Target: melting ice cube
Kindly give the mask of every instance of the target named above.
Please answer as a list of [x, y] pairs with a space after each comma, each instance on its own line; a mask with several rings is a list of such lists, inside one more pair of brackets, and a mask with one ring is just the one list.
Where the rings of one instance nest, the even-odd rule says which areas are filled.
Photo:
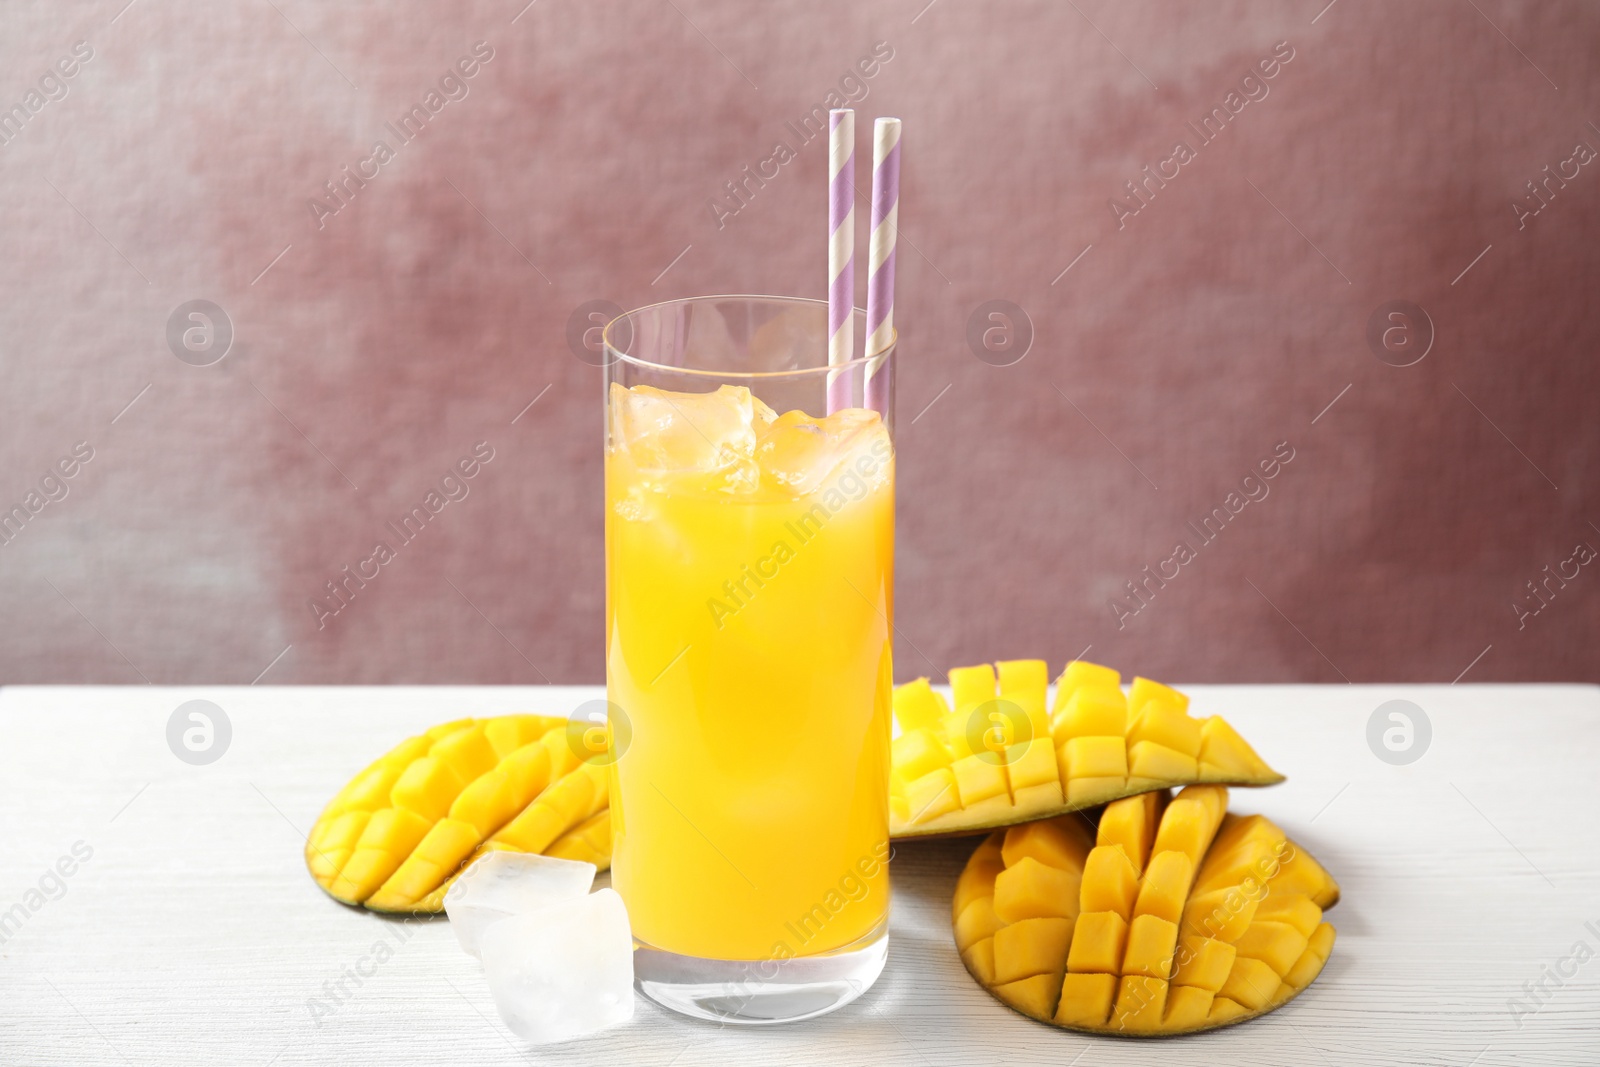
[[521, 1039], [534, 1043], [551, 1043], [581, 1036], [628, 1020], [634, 1012], [632, 936], [626, 909], [620, 896], [609, 888], [561, 902], [498, 922], [482, 947], [482, 961], [502, 1021]]
[[509, 851], [491, 851], [468, 867], [446, 893], [444, 902], [451, 926], [465, 952], [479, 957], [488, 927], [514, 916], [524, 915], [551, 905], [584, 897], [590, 891], [597, 868], [591, 863]]

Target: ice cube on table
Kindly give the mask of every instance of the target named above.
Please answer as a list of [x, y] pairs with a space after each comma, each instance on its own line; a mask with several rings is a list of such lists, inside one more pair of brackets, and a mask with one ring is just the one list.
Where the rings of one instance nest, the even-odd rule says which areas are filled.
[[482, 961], [497, 1008], [507, 1027], [522, 1040], [540, 1044], [565, 1041], [627, 1021], [634, 1013], [633, 944], [625, 905], [615, 890], [603, 889], [580, 898], [564, 900], [528, 914], [512, 917], [497, 923], [482, 946]]
[[597, 872], [595, 865], [585, 862], [511, 851], [490, 851], [467, 868], [446, 893], [444, 906], [462, 949], [473, 956], [480, 956], [486, 930], [495, 923], [565, 901], [587, 896]]
[[659, 471], [716, 472], [752, 455], [758, 426], [770, 419], [772, 410], [754, 398], [747, 387], [724, 385], [710, 393], [688, 393], [669, 391], [643, 385], [628, 388], [613, 382], [611, 396], [614, 444], [626, 451], [640, 467]]

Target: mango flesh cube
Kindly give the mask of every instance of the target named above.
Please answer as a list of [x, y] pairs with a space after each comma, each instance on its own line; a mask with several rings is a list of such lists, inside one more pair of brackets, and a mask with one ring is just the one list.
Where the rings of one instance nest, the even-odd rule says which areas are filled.
[[954, 668], [949, 671], [955, 714], [959, 716], [967, 715], [980, 706], [994, 700], [997, 695], [996, 679], [993, 666], [984, 664], [979, 666]]
[[995, 985], [994, 938], [988, 937], [973, 944], [961, 952], [962, 958], [967, 967], [980, 982], [988, 986]]
[[1175, 924], [1182, 920], [1184, 904], [1188, 897], [1192, 876], [1191, 862], [1186, 854], [1176, 851], [1164, 851], [1155, 853], [1143, 875], [1134, 907], [1134, 915], [1154, 915]]
[[1262, 920], [1257, 918], [1234, 943], [1238, 955], [1257, 959], [1268, 964], [1277, 975], [1282, 977], [1288, 974], [1308, 946], [1308, 938], [1286, 923]]
[[1050, 723], [1046, 702], [1049, 681], [1047, 663], [1043, 660], [1016, 660], [998, 662], [998, 699], [1013, 703], [1022, 711], [1030, 725], [1030, 738], [1046, 737], [1049, 733]]
[[1199, 775], [1199, 766], [1195, 758], [1149, 740], [1143, 740], [1131, 745], [1128, 750], [1129, 778], [1145, 778], [1155, 782], [1194, 781]]
[[1213, 1001], [1211, 1011], [1207, 1021], [1214, 1024], [1223, 1023], [1247, 1013], [1247, 1009], [1237, 1002], [1223, 997], [1216, 997]]
[[1014, 793], [1018, 790], [1048, 784], [1055, 787], [1055, 796], [1060, 797], [1059, 772], [1054, 749], [1048, 735], [1025, 742], [1012, 745], [1006, 751], [1005, 765], [1010, 784]]
[[1003, 866], [1014, 866], [1025, 856], [1059, 870], [1080, 872], [1093, 845], [1084, 819], [1075, 813], [1060, 817], [1016, 826], [1005, 831], [1000, 858]]
[[1138, 1033], [1159, 1030], [1163, 1020], [1168, 992], [1168, 983], [1163, 980], [1131, 975], [1122, 976], [1110, 1024], [1115, 1029]]
[[1080, 912], [1113, 912], [1126, 919], [1131, 917], [1137, 890], [1137, 875], [1125, 851], [1119, 845], [1099, 845], [1090, 851], [1084, 867], [1080, 896]]
[[1275, 887], [1269, 887], [1268, 895], [1259, 903], [1254, 917], [1255, 921], [1271, 920], [1285, 923], [1309, 939], [1321, 923], [1322, 909], [1313, 901], [1305, 897], [1277, 891]]
[[1278, 870], [1278, 874], [1269, 883], [1272, 891], [1284, 893], [1304, 893], [1321, 908], [1331, 907], [1338, 900], [1338, 886], [1316, 861], [1303, 850], [1289, 846], [1280, 854], [1285, 857]]
[[997, 796], [1003, 796], [1009, 801], [1008, 783], [1003, 763], [997, 759], [981, 753], [957, 759], [951, 766], [963, 807], [971, 808], [975, 803]]
[[1069, 803], [1079, 808], [1110, 800], [1122, 795], [1128, 787], [1127, 779], [1120, 776], [1114, 777], [1073, 777], [1067, 780], [1067, 794]]
[[1172, 977], [1178, 931], [1177, 924], [1153, 915], [1138, 915], [1129, 924], [1127, 942], [1121, 973], [1125, 975], [1136, 975], [1165, 980]]
[[405, 770], [391, 791], [391, 801], [395, 806], [415, 813], [432, 822], [447, 815], [452, 803], [465, 784], [448, 763], [430, 755], [418, 759]]
[[993, 905], [993, 897], [978, 897], [969, 904], [956, 919], [954, 925], [954, 938], [959, 951], [963, 951], [979, 941], [991, 937], [1005, 924], [996, 914]]
[[1335, 937], [1334, 927], [1326, 923], [1321, 923], [1309, 940], [1308, 946], [1299, 959], [1284, 978], [1287, 984], [1297, 989], [1304, 988], [1319, 974], [1331, 951]]
[[993, 909], [1004, 922], [1017, 922], [1031, 918], [1053, 917], [1072, 918], [1079, 913], [1080, 872], [1060, 870], [1044, 864], [1026, 855], [1014, 865], [1008, 867], [996, 877], [994, 884]]
[[1037, 1017], [1049, 1018], [1055, 1009], [1060, 984], [1054, 975], [1041, 975], [994, 987], [994, 992], [1001, 999], [1024, 1013]]
[[1067, 973], [1063, 979], [1060, 998], [1054, 1018], [1055, 1023], [1074, 1027], [1101, 1028], [1108, 1020], [1119, 985], [1119, 977], [1113, 974], [1091, 973]]
[[1231, 972], [1237, 954], [1233, 944], [1203, 936], [1185, 935], [1181, 938], [1177, 952], [1174, 981], [1178, 986], [1193, 986], [1214, 993], [1221, 989]]
[[944, 745], [931, 730], [919, 729], [904, 733], [892, 741], [892, 771], [908, 783], [950, 763], [950, 756]]
[[929, 821], [961, 807], [961, 797], [957, 789], [955, 776], [950, 768], [942, 768], [907, 783], [905, 794], [911, 821], [915, 823]]
[[1103, 812], [1098, 829], [1097, 845], [1120, 845], [1132, 864], [1136, 877], [1140, 874], [1149, 857], [1150, 848], [1154, 838], [1162, 804], [1166, 798], [1163, 790], [1122, 799], [1108, 805]]
[[993, 896], [996, 877], [1007, 867], [999, 848], [994, 845], [994, 834], [973, 856], [958, 878], [952, 906], [952, 918], [959, 916], [968, 903], [980, 896]]
[[1268, 1004], [1276, 992], [1280, 983], [1279, 975], [1267, 964], [1260, 960], [1238, 955], [1226, 982], [1218, 992], [1218, 996], [1233, 1000], [1249, 1010], [1259, 1010]]
[[1128, 773], [1127, 750], [1121, 736], [1086, 736], [1072, 738], [1065, 742], [1065, 772], [1070, 779], [1087, 778], [1116, 778], [1120, 784]]
[[1281, 780], [1254, 751], [1248, 743], [1220, 716], [1211, 716], [1201, 721], [1201, 745], [1199, 760], [1203, 765], [1216, 768], [1226, 777], [1240, 779], [1264, 778], [1268, 780]]
[[1195, 869], [1210, 847], [1226, 808], [1228, 793], [1224, 786], [1194, 785], [1185, 788], [1170, 802], [1163, 816], [1153, 848], [1156, 852], [1177, 851], [1186, 853]]
[[1186, 714], [1189, 704], [1189, 698], [1180, 691], [1143, 677], [1136, 676], [1131, 683], [1128, 698], [1130, 717], [1141, 716], [1148, 705], [1166, 706]]
[[1128, 927], [1127, 921], [1114, 911], [1083, 912], [1077, 917], [1067, 961], [1068, 970], [1075, 973], [1119, 974], [1126, 947]]
[[1145, 705], [1126, 735], [1129, 745], [1148, 740], [1197, 760], [1201, 751], [1202, 727], [1200, 722], [1189, 717], [1180, 709], [1166, 703], [1151, 703]]
[[1119, 689], [1080, 688], [1072, 693], [1053, 721], [1052, 729], [1058, 743], [1068, 737], [1091, 736], [1113, 736], [1125, 739], [1127, 724], [1126, 700]]
[[892, 703], [894, 716], [904, 733], [920, 730], [936, 730], [950, 710], [942, 695], [932, 689], [928, 679], [924, 677], [897, 687], [893, 690]]
[[1184, 933], [1214, 938], [1232, 943], [1237, 939], [1253, 920], [1260, 898], [1245, 893], [1237, 887], [1212, 891], [1194, 896], [1186, 903], [1181, 925]]
[[1120, 691], [1121, 677], [1117, 670], [1089, 662], [1073, 660], [1066, 665], [1058, 681], [1058, 700], [1063, 704], [1073, 692], [1083, 688], [1090, 688]]
[[995, 983], [1002, 984], [1042, 974], [1059, 975], [1064, 971], [1074, 926], [1074, 919], [1055, 917], [1045, 917], [1024, 920], [1004, 926], [995, 933], [993, 940]]
[[1193, 1028], [1204, 1022], [1208, 1017], [1214, 997], [1210, 991], [1192, 986], [1173, 985], [1169, 990], [1163, 1028], [1169, 1030], [1181, 1030]]

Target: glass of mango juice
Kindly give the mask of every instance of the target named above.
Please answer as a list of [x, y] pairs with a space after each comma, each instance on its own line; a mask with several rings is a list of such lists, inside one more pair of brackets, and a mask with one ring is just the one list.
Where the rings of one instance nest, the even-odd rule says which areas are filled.
[[611, 740], [612, 883], [626, 901], [636, 945], [635, 974], [639, 991], [675, 1011], [716, 1021], [768, 1023], [805, 1019], [843, 1006], [872, 986], [887, 956], [894, 467], [892, 424], [893, 349], [829, 366], [826, 302], [793, 298], [726, 296], [677, 300], [626, 313], [605, 327], [606, 658]]

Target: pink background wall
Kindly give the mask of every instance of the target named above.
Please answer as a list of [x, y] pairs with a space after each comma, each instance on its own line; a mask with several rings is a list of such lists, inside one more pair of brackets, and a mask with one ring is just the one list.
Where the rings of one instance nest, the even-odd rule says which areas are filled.
[[[0, 105], [28, 115], [0, 149], [0, 506], [19, 504], [79, 441], [94, 452], [0, 551], [0, 681], [306, 682], [599, 681], [603, 674], [599, 372], [568, 350], [568, 318], [592, 299], [626, 306], [700, 292], [824, 292], [824, 142], [798, 145], [789, 129], [877, 47], [873, 77], [847, 82], [863, 126], [877, 113], [903, 117], [898, 672], [903, 678], [993, 657], [1078, 655], [1175, 681], [1373, 680], [1600, 679], [1600, 566], [1576, 562], [1599, 544], [1600, 162], [1569, 163], [1579, 142], [1600, 149], [1600, 10], [1581, 2], [1163, 4], [924, 1], [755, 5], [716, 0], [384, 4], [11, 1], [0, 8]], [[480, 441], [494, 452], [469, 489], [322, 629], [308, 605]], [[1135, 614], [1124, 583], [1161, 564], [1281, 441], [1294, 458]], [[236, 335], [220, 363], [192, 367], [168, 350], [167, 319], [193, 298], [220, 304]], [[1374, 309], [1400, 299], [1425, 308], [1435, 334], [1423, 360], [1405, 368], [1379, 361], [1365, 335]], [[966, 341], [973, 309], [993, 299], [1022, 307], [1035, 335], [1025, 359], [1003, 368], [978, 359]], [[493, 53], [406, 145], [386, 130], [481, 40]], [[1283, 41], [1284, 62], [1209, 144], [1190, 130]], [[394, 153], [337, 213], [317, 219], [307, 203], [383, 139]], [[798, 154], [732, 216], [709, 205], [783, 138]], [[1133, 216], [1109, 203], [1182, 140], [1195, 151]], [[1569, 175], [1535, 217], [1513, 208], [1546, 166]], [[82, 40], [93, 52], [68, 81], [40, 80]], [[1577, 574], [1540, 602], [1527, 592], [1546, 566]]]

